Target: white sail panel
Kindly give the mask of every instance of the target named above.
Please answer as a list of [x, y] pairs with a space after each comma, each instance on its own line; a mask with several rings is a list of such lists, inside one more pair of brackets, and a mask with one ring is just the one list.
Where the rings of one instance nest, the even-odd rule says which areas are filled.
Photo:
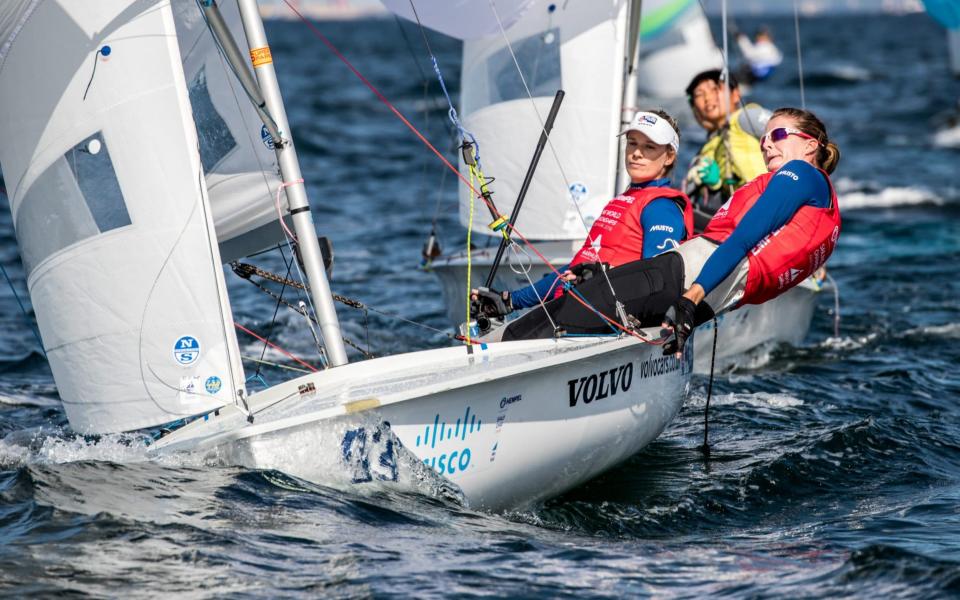
[[[281, 182], [271, 139], [264, 140], [262, 122], [220, 51], [195, 0], [174, 0], [173, 6], [180, 50], [192, 108], [200, 142], [200, 152], [223, 261], [230, 261], [275, 244], [284, 239], [273, 197]], [[224, 20], [241, 49], [245, 39], [236, 2], [219, 4]], [[282, 209], [286, 212], [286, 199], [281, 195]]]
[[[497, 21], [498, 15], [504, 29], [509, 29], [517, 20], [521, 18], [535, 0], [414, 0], [411, 7], [411, 0], [381, 0], [387, 9], [397, 15], [416, 23], [418, 18], [423, 26], [461, 40], [474, 39], [498, 34], [500, 26]], [[495, 2], [496, 14], [490, 8], [490, 2]]]
[[207, 202], [198, 148], [170, 4], [164, 0], [99, 0], [94, 3], [50, 0], [38, 4], [11, 43], [0, 69], [0, 156], [30, 293], [51, 367], [72, 428], [88, 434], [137, 429], [204, 412], [233, 401], [244, 380]]
[[642, 5], [640, 55], [640, 63], [638, 69], [638, 85], [643, 96], [662, 99], [681, 98], [690, 80], [697, 74], [705, 70], [722, 68], [722, 54], [716, 46], [706, 18], [698, 0], [643, 0]]
[[[543, 240], [582, 239], [587, 232], [574, 203], [574, 198], [589, 225], [613, 194], [626, 33], [626, 1], [556, 3], [537, 0], [507, 34], [541, 118], [545, 120], [557, 88], [567, 92], [550, 138], [555, 152], [546, 148], [520, 213], [517, 227], [526, 238]], [[499, 37], [465, 42], [461, 88], [461, 115], [465, 126], [480, 142], [481, 160], [485, 175], [497, 178], [491, 187], [499, 211], [510, 214], [541, 131], [541, 123], [526, 92], [506, 43]], [[461, 184], [460, 219], [465, 226], [469, 223], [469, 190]], [[481, 205], [474, 224], [476, 232], [498, 235], [485, 227], [490, 217]]]

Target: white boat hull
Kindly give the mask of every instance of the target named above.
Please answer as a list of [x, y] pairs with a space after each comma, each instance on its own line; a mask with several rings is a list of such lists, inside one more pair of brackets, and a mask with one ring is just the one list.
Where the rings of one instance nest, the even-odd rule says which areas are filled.
[[[759, 354], [780, 344], [798, 345], [803, 341], [809, 330], [820, 286], [808, 280], [777, 298], [762, 305], [750, 305], [718, 317], [719, 336], [715, 362], [716, 369], [728, 369], [735, 366], [750, 367]], [[434, 261], [432, 269], [440, 281], [448, 316], [452, 323], [465, 322], [466, 264], [465, 253], [442, 256]], [[709, 374], [713, 336], [712, 321], [700, 327], [694, 358], [694, 373]], [[471, 259], [473, 288], [485, 282], [496, 249], [478, 249], [473, 252]], [[570, 242], [537, 242], [537, 247], [553, 264], [561, 266], [569, 262], [572, 245], [581, 246]], [[499, 267], [494, 287], [498, 289], [515, 289], [527, 285], [527, 277], [512, 270], [506, 262]], [[548, 273], [548, 268], [535, 258], [529, 272], [529, 280], [536, 281]]]
[[426, 466], [460, 487], [470, 507], [498, 510], [520, 508], [558, 495], [618, 464], [655, 439], [678, 412], [688, 389], [693, 357], [692, 349], [681, 359], [662, 356], [660, 347], [631, 338], [579, 338], [575, 340], [540, 340], [491, 344], [469, 356], [464, 347], [424, 351], [362, 362], [309, 375], [271, 388], [250, 398], [253, 424], [232, 406], [180, 429], [156, 443], [155, 452], [191, 451], [214, 456], [228, 463], [263, 469], [276, 469], [307, 480], [328, 484], [420, 480]]
[[[718, 336], [715, 360], [715, 370], [722, 371], [733, 367], [750, 368], [762, 361], [766, 352], [781, 344], [800, 345], [810, 329], [819, 287], [808, 281], [800, 284], [773, 300], [760, 305], [748, 305], [734, 311], [720, 315], [717, 319]], [[697, 343], [694, 353], [694, 373], [709, 374], [715, 328], [712, 322], [707, 322], [697, 329]]]

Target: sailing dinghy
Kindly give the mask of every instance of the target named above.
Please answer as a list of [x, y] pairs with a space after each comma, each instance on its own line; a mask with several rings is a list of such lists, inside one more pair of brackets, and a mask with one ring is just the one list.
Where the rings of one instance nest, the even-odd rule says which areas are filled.
[[[187, 452], [253, 468], [278, 469], [309, 480], [328, 482], [336, 465], [353, 481], [402, 481], [428, 467], [460, 487], [470, 506], [497, 510], [523, 506], [562, 493], [627, 458], [655, 438], [678, 412], [689, 386], [693, 350], [679, 358], [662, 356], [653, 331], [629, 331], [629, 335], [529, 341], [443, 348], [349, 363], [256, 0], [218, 3], [211, 0], [8, 0], [0, 10], [0, 157], [29, 290], [49, 362], [72, 429], [89, 435], [163, 427], [170, 432], [151, 446], [156, 454]], [[222, 264], [230, 257], [241, 256], [284, 237], [297, 242], [328, 367], [253, 394], [248, 391]]]
[[[384, 0], [387, 7], [398, 15], [464, 41], [459, 114], [464, 129], [479, 141], [485, 174], [496, 178], [494, 198], [500, 211], [510, 215], [519, 196], [529, 150], [517, 140], [535, 140], [557, 87], [566, 88], [565, 111], [560, 111], [546, 156], [534, 176], [515, 224], [553, 267], [547, 266], [513, 245], [507, 256], [508, 268], [499, 269], [493, 283], [482, 280], [496, 260], [497, 246], [452, 252], [432, 259], [429, 266], [440, 282], [450, 322], [463, 323], [465, 290], [487, 285], [502, 291], [524, 287], [566, 264], [580, 248], [590, 226], [610, 199], [627, 185], [617, 134], [632, 119], [641, 94], [646, 102], [667, 103], [686, 113], [688, 109], [682, 91], [697, 72], [722, 67], [722, 55], [716, 46], [701, 6], [695, 1], [669, 2], [664, 0], [556, 3], [544, 0], [511, 3], [474, 3], [469, 19], [462, 19], [456, 3], [415, 2], [415, 6], [430, 5], [430, 13], [414, 15], [409, 0]], [[719, 368], [751, 366], [752, 360], [781, 343], [800, 345], [809, 330], [821, 283], [810, 279], [765, 305], [748, 306], [718, 317], [719, 343], [713, 351], [713, 323], [702, 326], [695, 354], [695, 373], [709, 374], [712, 361]], [[479, 220], [469, 186], [461, 184], [459, 194], [459, 221], [479, 239], [498, 241], [501, 232], [476, 225]], [[447, 11], [433, 7], [446, 4]]]

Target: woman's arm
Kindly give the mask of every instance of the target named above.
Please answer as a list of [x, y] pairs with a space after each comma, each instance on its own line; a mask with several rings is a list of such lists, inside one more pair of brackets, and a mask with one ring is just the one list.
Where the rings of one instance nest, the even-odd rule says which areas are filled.
[[[552, 294], [549, 298], [548, 295], [557, 283], [558, 276], [551, 272], [544, 276], [539, 280], [532, 284], [511, 292], [511, 300], [514, 309], [520, 309], [527, 308], [538, 305], [541, 299], [546, 300], [552, 299]], [[562, 274], [567, 270], [568, 266], [566, 264], [557, 270]]]
[[706, 262], [690, 290], [691, 294], [688, 298], [696, 302], [711, 291], [732, 272], [742, 259], [765, 237], [781, 227], [804, 205], [827, 206], [830, 200], [830, 190], [825, 178], [815, 167], [803, 161], [794, 160], [783, 166], [771, 179], [766, 189], [744, 216], [728, 239], [717, 248]]
[[683, 215], [678, 205], [671, 198], [657, 198], [646, 205], [640, 217], [640, 223], [643, 233], [642, 259], [647, 259], [678, 246], [686, 235], [683, 219]]

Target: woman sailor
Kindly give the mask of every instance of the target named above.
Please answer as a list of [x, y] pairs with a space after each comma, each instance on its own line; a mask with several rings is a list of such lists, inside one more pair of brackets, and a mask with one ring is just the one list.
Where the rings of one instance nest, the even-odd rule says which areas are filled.
[[840, 159], [840, 151], [828, 138], [824, 125], [812, 112], [794, 108], [780, 108], [773, 113], [760, 143], [768, 171], [738, 190], [713, 217], [703, 234], [656, 258], [627, 264], [610, 271], [607, 281], [588, 281], [576, 289], [584, 303], [567, 295], [547, 305], [548, 318], [543, 311], [534, 311], [505, 327], [503, 340], [555, 336], [554, 326], [568, 333], [610, 333], [611, 328], [596, 312], [615, 317], [614, 305], [618, 299], [642, 326], [653, 326], [662, 322], [673, 329], [676, 336], [665, 346], [665, 352], [679, 352], [695, 326], [717, 313], [772, 299], [799, 283], [823, 265], [836, 247], [841, 221], [837, 198], [829, 177]]
[[[583, 245], [566, 267], [561, 267], [562, 279], [566, 281], [582, 280], [597, 272], [600, 264], [614, 267], [643, 258], [649, 258], [676, 247], [693, 233], [693, 214], [691, 202], [684, 193], [671, 187], [670, 175], [676, 162], [679, 145], [679, 129], [675, 120], [666, 111], [656, 110], [648, 112], [638, 112], [620, 134], [625, 137], [625, 168], [631, 180], [629, 188], [609, 202], [593, 224]], [[551, 274], [532, 285], [512, 292], [508, 297], [514, 309], [531, 307], [562, 294], [559, 278]]]

